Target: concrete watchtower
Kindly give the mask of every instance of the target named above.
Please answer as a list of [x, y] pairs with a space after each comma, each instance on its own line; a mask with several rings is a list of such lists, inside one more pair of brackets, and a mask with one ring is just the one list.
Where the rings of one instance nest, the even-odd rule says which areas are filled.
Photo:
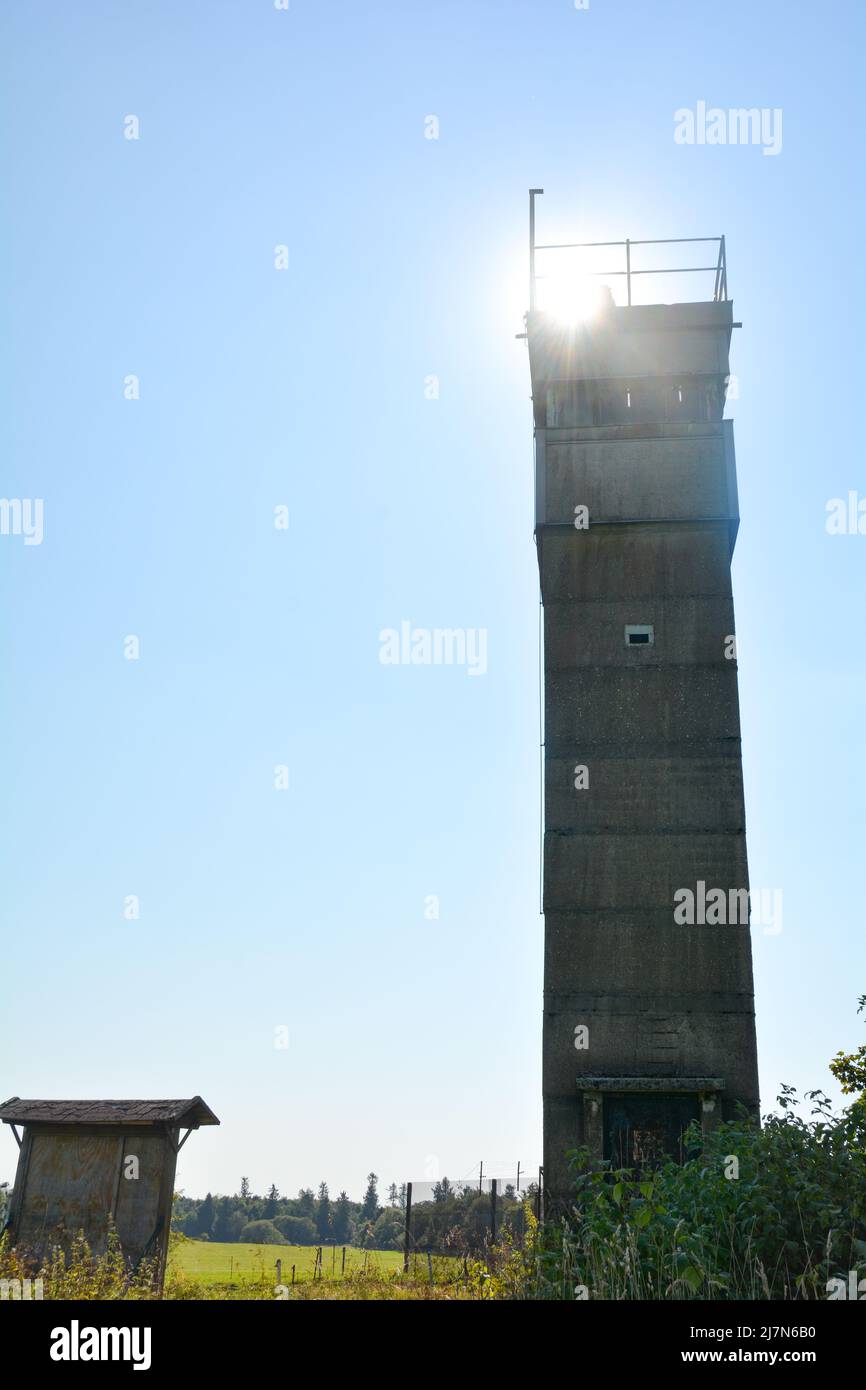
[[[544, 613], [545, 822], [544, 855], [545, 972], [543, 1063], [545, 1187], [548, 1213], [571, 1191], [566, 1152], [585, 1144], [595, 1159], [641, 1169], [665, 1154], [680, 1157], [682, 1131], [693, 1118], [708, 1126], [734, 1114], [737, 1101], [757, 1110], [758, 1092], [742, 770], [730, 563], [739, 522], [732, 425], [723, 419], [733, 323], [723, 237], [707, 271], [714, 293], [700, 302], [634, 305], [632, 265], [634, 247], [660, 243], [607, 243], [624, 248], [623, 280], [625, 304], [600, 295], [586, 317], [569, 322], [537, 303], [536, 252], [565, 249], [535, 246], [534, 191], [530, 196], [531, 307], [526, 319], [535, 424], [536, 538]], [[741, 909], [685, 924], [675, 916], [675, 895], [691, 889], [699, 906], [713, 888]]]

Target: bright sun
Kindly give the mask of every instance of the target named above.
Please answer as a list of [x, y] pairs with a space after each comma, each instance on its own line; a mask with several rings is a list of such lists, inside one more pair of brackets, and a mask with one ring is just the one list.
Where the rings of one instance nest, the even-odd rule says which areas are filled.
[[611, 292], [591, 277], [583, 276], [573, 276], [566, 278], [551, 280], [546, 285], [544, 295], [544, 308], [566, 326], [574, 326], [594, 318], [609, 300]]

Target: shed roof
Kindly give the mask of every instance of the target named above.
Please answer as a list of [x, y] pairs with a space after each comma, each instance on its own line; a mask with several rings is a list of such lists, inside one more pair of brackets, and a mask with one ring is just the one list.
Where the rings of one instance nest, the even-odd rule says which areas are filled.
[[219, 1125], [219, 1121], [199, 1095], [189, 1099], [159, 1100], [47, 1100], [12, 1098], [0, 1106], [0, 1120], [8, 1124], [141, 1125], [168, 1123], [186, 1128], [196, 1128], [203, 1125]]

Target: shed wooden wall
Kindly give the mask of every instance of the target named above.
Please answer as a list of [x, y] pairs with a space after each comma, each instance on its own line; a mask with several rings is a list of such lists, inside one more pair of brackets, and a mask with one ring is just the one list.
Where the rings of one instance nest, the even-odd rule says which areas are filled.
[[[56, 1243], [67, 1249], [80, 1229], [95, 1255], [105, 1252], [110, 1218], [114, 1220], [124, 1255], [133, 1263], [146, 1253], [165, 1259], [176, 1163], [177, 1131], [150, 1127], [82, 1129], [33, 1126], [25, 1130], [16, 1180], [11, 1221], [13, 1241], [40, 1256]], [[138, 1178], [124, 1177], [125, 1162], [132, 1154], [138, 1158]]]

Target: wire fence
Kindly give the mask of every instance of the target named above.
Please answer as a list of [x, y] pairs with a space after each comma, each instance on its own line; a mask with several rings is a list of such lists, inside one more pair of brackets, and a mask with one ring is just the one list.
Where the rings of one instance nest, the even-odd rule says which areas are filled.
[[452, 1183], [447, 1179], [406, 1182], [400, 1189], [399, 1205], [403, 1220], [403, 1267], [407, 1273], [421, 1255], [461, 1260], [483, 1255], [496, 1243], [506, 1237], [522, 1242], [527, 1226], [527, 1209], [540, 1220], [541, 1212], [541, 1169], [537, 1181], [520, 1183], [519, 1169], [515, 1179], [479, 1176]]
[[[177, 1271], [199, 1281], [227, 1284], [231, 1286], [269, 1284], [285, 1284], [290, 1286], [315, 1280], [336, 1280], [367, 1273], [391, 1274], [403, 1269], [402, 1250], [362, 1249], [349, 1245], [325, 1242], [310, 1246], [264, 1245], [257, 1247], [253, 1254], [240, 1247], [236, 1256], [226, 1255], [218, 1262], [205, 1258], [192, 1264], [186, 1264], [182, 1255], [178, 1258], [176, 1252], [172, 1262]], [[193, 1248], [198, 1255], [198, 1242], [192, 1241], [184, 1249]], [[203, 1252], [207, 1252], [207, 1243], [202, 1243]]]
[[414, 1180], [390, 1187], [387, 1204], [379, 1208], [376, 1219], [362, 1223], [351, 1238], [358, 1244], [323, 1241], [319, 1244], [258, 1245], [230, 1255], [224, 1244], [211, 1252], [206, 1242], [189, 1241], [173, 1255], [175, 1269], [193, 1279], [235, 1285], [272, 1283], [288, 1287], [312, 1281], [331, 1281], [364, 1274], [405, 1275], [441, 1284], [466, 1276], [469, 1261], [489, 1258], [495, 1247], [508, 1239], [522, 1244], [529, 1222], [528, 1213], [542, 1219], [542, 1168], [532, 1180], [525, 1169], [516, 1164], [511, 1176], [487, 1176], [481, 1163], [477, 1173], [460, 1180]]

